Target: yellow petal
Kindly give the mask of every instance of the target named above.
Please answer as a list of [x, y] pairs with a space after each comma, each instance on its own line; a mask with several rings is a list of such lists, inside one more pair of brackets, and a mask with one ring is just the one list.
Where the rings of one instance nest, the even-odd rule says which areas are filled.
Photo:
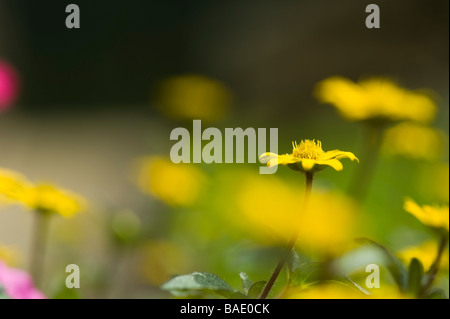
[[422, 208], [415, 202], [411, 199], [410, 198], [406, 198], [404, 204], [404, 209], [408, 212], [415, 216], [420, 215], [423, 213]]
[[352, 160], [352, 161], [356, 160], [359, 164], [359, 160], [353, 153], [349, 152], [346, 152], [338, 150], [332, 150], [334, 151], [329, 151], [324, 154], [324, 159], [339, 159], [348, 158]]
[[260, 162], [263, 163], [267, 163], [267, 166], [272, 167], [278, 165], [285, 165], [298, 162], [300, 159], [294, 157], [288, 154], [280, 155], [273, 153], [268, 153], [270, 152], [266, 153], [265, 153], [260, 156]]
[[438, 207], [431, 206], [425, 205], [421, 207], [415, 202], [411, 199], [407, 198], [405, 199], [404, 208], [405, 210], [414, 216], [421, 222], [426, 225], [435, 228], [445, 228], [448, 232], [449, 226], [449, 221], [448, 206]]
[[299, 162], [302, 160], [298, 158], [288, 154], [284, 154], [286, 155], [282, 155], [278, 156], [278, 163], [282, 165], [285, 165]]
[[272, 158], [274, 159], [270, 159], [267, 163], [268, 168], [269, 167], [273, 167], [274, 166], [279, 165], [279, 162], [277, 158]]
[[317, 164], [322, 165], [326, 165], [330, 166], [336, 170], [337, 171], [341, 171], [343, 168], [342, 162], [341, 164], [340, 161], [336, 159], [331, 159], [329, 160], [317, 161]]
[[268, 166], [271, 167], [277, 165], [283, 165], [292, 164], [300, 161], [301, 160], [288, 154], [284, 154], [286, 155], [280, 155], [276, 158], [272, 158], [268, 163]]

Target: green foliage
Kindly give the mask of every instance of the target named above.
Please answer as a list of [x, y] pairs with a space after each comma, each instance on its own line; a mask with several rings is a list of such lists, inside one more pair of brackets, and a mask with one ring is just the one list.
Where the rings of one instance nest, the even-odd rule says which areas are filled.
[[242, 272], [241, 271], [240, 276], [242, 282], [243, 290], [245, 294], [248, 294], [249, 290], [253, 285], [253, 283], [250, 278], [246, 273]]
[[408, 287], [408, 279], [409, 275], [407, 270], [401, 261], [387, 248], [381, 244], [373, 240], [367, 238], [361, 237], [363, 238], [357, 238], [356, 241], [361, 244], [368, 244], [372, 245], [377, 248], [382, 252], [386, 259], [386, 265], [385, 265], [393, 278], [395, 282], [401, 291], [406, 291]]
[[162, 285], [161, 289], [166, 290], [178, 297], [187, 297], [191, 296], [200, 297], [206, 297], [211, 294], [216, 295], [230, 299], [258, 299], [266, 285], [267, 281], [259, 281], [254, 283], [246, 273], [242, 272], [239, 274], [242, 284], [243, 292], [234, 289], [222, 279], [215, 275], [210, 273], [202, 273], [196, 272], [191, 274], [177, 276]]
[[344, 285], [348, 287], [355, 288], [361, 292], [366, 295], [370, 295], [370, 293], [355, 282], [345, 275], [337, 277], [330, 278], [327, 275], [327, 264], [318, 262], [309, 262], [301, 265], [294, 270], [291, 275], [291, 279], [289, 285], [292, 287], [296, 287], [305, 288], [309, 286], [317, 284], [326, 282], [333, 283], [340, 285]]
[[261, 295], [267, 283], [267, 281], [258, 281], [252, 285], [248, 292], [247, 297], [251, 299], [258, 299]]
[[296, 249], [292, 249], [289, 255], [287, 262], [289, 273], [293, 273], [302, 263], [301, 257], [299, 255], [295, 250]]
[[423, 277], [423, 273], [424, 273], [422, 264], [417, 258], [413, 258], [410, 263], [409, 267], [408, 282], [408, 292], [415, 296], [418, 296], [421, 291], [422, 287]]
[[66, 287], [62, 287], [55, 295], [53, 298], [54, 299], [80, 299], [80, 297], [78, 293], [78, 289], [70, 289]]
[[325, 271], [325, 264], [318, 262], [309, 262], [311, 263], [306, 263], [299, 266], [292, 272], [291, 276], [291, 280], [290, 282], [291, 286], [305, 286], [312, 283], [316, 282], [322, 279]]
[[[187, 297], [191, 296], [202, 297], [206, 297], [212, 294], [227, 298], [244, 298], [255, 299], [259, 298], [267, 283], [266, 281], [253, 282], [249, 276], [242, 271], [239, 275], [242, 286], [242, 292], [234, 289], [222, 279], [211, 273], [202, 273], [196, 272], [191, 274], [178, 276], [173, 278], [161, 286], [162, 289], [169, 291], [174, 295], [180, 297]], [[289, 274], [288, 284], [290, 287], [305, 288], [322, 283], [333, 283], [346, 286], [357, 290], [361, 293], [361, 297], [372, 294], [343, 273], [343, 275], [329, 274], [328, 264], [320, 262], [302, 262], [297, 253], [293, 252], [287, 262]], [[381, 244], [366, 238], [358, 238], [357, 241], [363, 244], [369, 244], [374, 246], [382, 252], [385, 258], [385, 265], [388, 270], [401, 291], [416, 297], [420, 297], [423, 291], [427, 276], [424, 272], [423, 265], [417, 258], [413, 258], [407, 269], [402, 263], [390, 250]], [[433, 289], [423, 296], [429, 299], [442, 299], [446, 298], [445, 293], [442, 289]]]
[[426, 297], [428, 299], [448, 299], [448, 298], [445, 293], [443, 289], [441, 288], [435, 288], [430, 291]]
[[223, 280], [214, 274], [194, 272], [192, 274], [176, 276], [161, 286], [162, 289], [168, 291], [177, 296], [199, 296], [211, 294], [215, 294], [227, 298], [246, 298], [246, 295], [234, 289]]
[[356, 288], [360, 291], [366, 295], [370, 295], [370, 292], [369, 292], [365, 289], [350, 278], [350, 277], [346, 275], [343, 277], [347, 280], [346, 282], [351, 284], [352, 286]]
[[253, 283], [249, 276], [245, 273], [241, 272], [240, 274], [241, 282], [242, 280], [243, 291], [247, 298], [252, 299], [258, 299], [261, 295], [266, 285], [267, 281], [260, 281]]

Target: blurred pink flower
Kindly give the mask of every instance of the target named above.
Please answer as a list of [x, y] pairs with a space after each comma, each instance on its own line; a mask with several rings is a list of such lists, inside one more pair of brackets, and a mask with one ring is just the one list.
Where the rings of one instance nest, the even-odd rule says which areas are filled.
[[38, 290], [34, 287], [33, 282], [31, 276], [27, 273], [21, 270], [8, 267], [1, 259], [0, 262], [0, 284], [3, 288], [8, 296], [13, 299], [45, 299], [45, 296]]
[[11, 65], [4, 61], [0, 59], [0, 112], [4, 111], [11, 107], [16, 98], [18, 93], [19, 85], [18, 77], [17, 73]]

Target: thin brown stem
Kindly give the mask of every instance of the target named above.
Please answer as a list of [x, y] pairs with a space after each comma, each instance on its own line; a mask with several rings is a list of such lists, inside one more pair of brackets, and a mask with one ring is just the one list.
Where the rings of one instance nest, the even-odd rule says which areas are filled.
[[[282, 257], [278, 263], [270, 278], [263, 291], [259, 299], [266, 299], [275, 282], [279, 275], [291, 252], [294, 247], [299, 235], [299, 227], [295, 227], [295, 231], [287, 245], [286, 250]], [[309, 202], [312, 188], [313, 177], [313, 173], [310, 172], [306, 172], [306, 184], [304, 200], [302, 209], [300, 214], [305, 214], [308, 206], [309, 206]], [[294, 225], [299, 225], [299, 219], [298, 222]], [[298, 219], [302, 216], [299, 214]]]
[[428, 278], [421, 290], [419, 294], [420, 297], [424, 297], [425, 295], [431, 287], [436, 277], [439, 270], [441, 260], [447, 244], [448, 238], [446, 235], [443, 235], [440, 240], [439, 245], [438, 252], [436, 257], [428, 272]]

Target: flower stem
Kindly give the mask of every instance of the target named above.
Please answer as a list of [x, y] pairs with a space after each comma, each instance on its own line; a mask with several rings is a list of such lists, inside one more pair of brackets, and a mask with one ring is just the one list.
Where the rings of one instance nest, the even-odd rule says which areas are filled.
[[34, 226], [34, 233], [32, 237], [31, 249], [31, 259], [30, 272], [34, 280], [34, 284], [38, 287], [40, 286], [43, 266], [44, 262], [44, 258], [46, 247], [47, 234], [48, 222], [48, 216], [44, 213], [37, 211], [35, 213]]
[[372, 178], [375, 171], [376, 166], [378, 159], [378, 155], [381, 144], [381, 140], [382, 126], [374, 124], [369, 124], [366, 138], [364, 141], [364, 147], [362, 155], [360, 158], [361, 159], [361, 163], [358, 168], [352, 182], [350, 186], [349, 192], [356, 200], [362, 201], [365, 197], [369, 189]]
[[[299, 235], [299, 228], [295, 227], [294, 233], [287, 245], [286, 250], [282, 257], [278, 263], [270, 278], [263, 291], [259, 299], [266, 299], [275, 282], [279, 275], [291, 252], [294, 247], [296, 242]], [[313, 177], [313, 173], [309, 172], [306, 172], [306, 184], [304, 200], [303, 205], [301, 212], [303, 214], [305, 214], [309, 203], [312, 187]], [[299, 225], [299, 221], [295, 224], [295, 225]], [[300, 219], [301, 214], [298, 218]]]
[[428, 272], [428, 277], [419, 294], [419, 297], [424, 297], [432, 285], [436, 277], [439, 270], [440, 264], [445, 248], [447, 244], [448, 238], [446, 235], [443, 235], [440, 240], [439, 245], [438, 252], [436, 257]]

